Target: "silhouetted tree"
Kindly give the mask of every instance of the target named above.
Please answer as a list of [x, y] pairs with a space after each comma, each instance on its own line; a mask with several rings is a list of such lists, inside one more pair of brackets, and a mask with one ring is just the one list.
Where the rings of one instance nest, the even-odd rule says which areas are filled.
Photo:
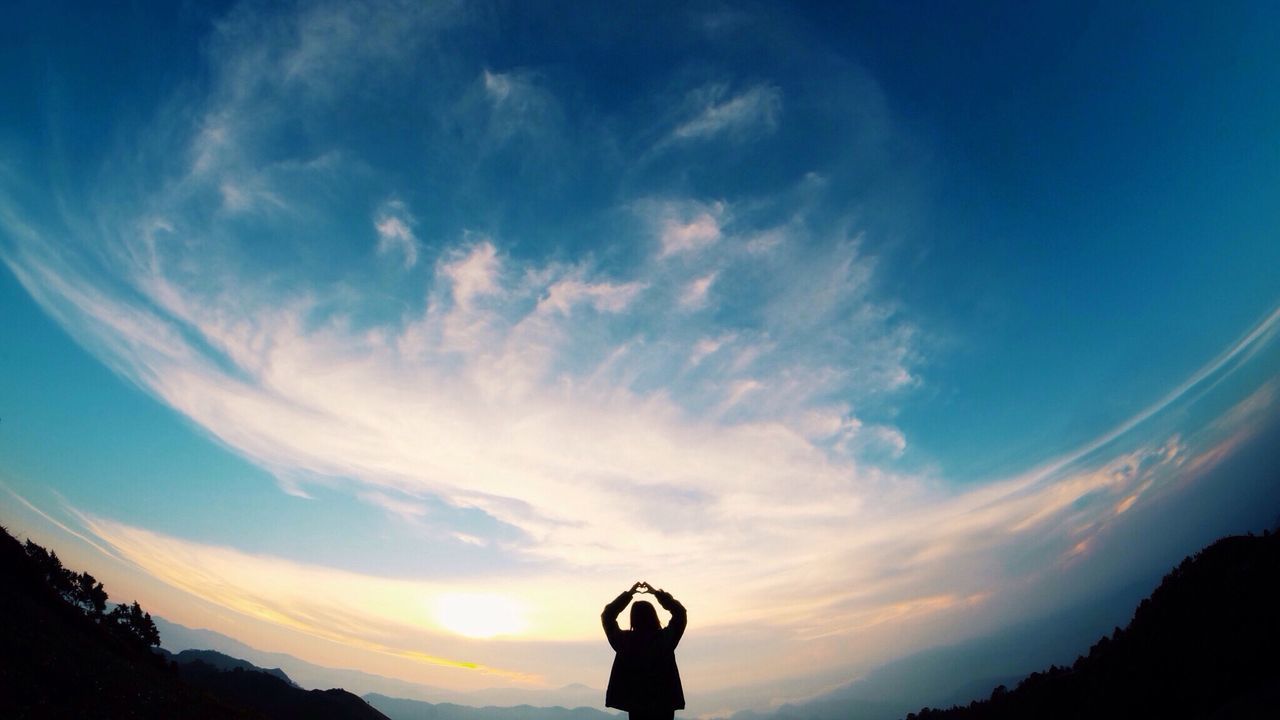
[[136, 601], [129, 605], [117, 605], [106, 617], [111, 626], [125, 638], [139, 642], [146, 646], [157, 646], [161, 643], [159, 633], [149, 613], [144, 612]]
[[87, 572], [83, 572], [76, 576], [73, 591], [74, 603], [83, 609], [92, 617], [99, 619], [104, 613], [108, 596], [103, 585]]
[[50, 588], [69, 601], [74, 602], [73, 598], [75, 583], [73, 573], [65, 568], [55, 552], [50, 552], [41, 546], [28, 539], [25, 545], [25, 549], [28, 555], [35, 563]]
[[144, 612], [136, 601], [129, 605], [118, 605], [107, 614], [106, 607], [108, 596], [102, 583], [87, 572], [76, 573], [64, 567], [55, 552], [51, 552], [28, 539], [23, 547], [26, 553], [47, 585], [65, 601], [119, 636], [147, 647], [160, 645], [159, 633], [149, 613]]

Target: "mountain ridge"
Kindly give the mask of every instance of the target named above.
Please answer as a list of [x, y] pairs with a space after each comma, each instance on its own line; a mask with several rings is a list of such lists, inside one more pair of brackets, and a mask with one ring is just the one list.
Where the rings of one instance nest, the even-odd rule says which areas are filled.
[[1013, 689], [998, 685], [987, 699], [948, 709], [923, 708], [906, 720], [983, 720], [1028, 717], [1051, 718], [1116, 716], [1135, 717], [1265, 717], [1280, 705], [1280, 534], [1226, 536], [1187, 558], [1169, 572], [1150, 596], [1139, 603], [1128, 625], [1103, 636], [1071, 665], [1031, 673]]
[[198, 661], [203, 662], [221, 671], [232, 671], [237, 669], [263, 672], [278, 678], [295, 688], [301, 688], [282, 669], [261, 667], [240, 658], [233, 657], [217, 651], [211, 650], [187, 649], [175, 654], [162, 648], [157, 648], [153, 651], [168, 661], [181, 665], [188, 664]]
[[210, 649], [245, 659], [259, 666], [277, 666], [302, 687], [343, 687], [360, 695], [377, 694], [384, 696], [416, 700], [433, 704], [446, 703], [478, 707], [514, 707], [522, 705], [576, 707], [602, 704], [605, 691], [578, 682], [551, 689], [489, 688], [471, 691], [456, 691], [347, 668], [333, 668], [315, 664], [289, 654], [260, 650], [216, 631], [202, 628], [191, 628], [156, 615], [155, 621], [161, 632], [162, 646], [175, 652], [187, 649]]

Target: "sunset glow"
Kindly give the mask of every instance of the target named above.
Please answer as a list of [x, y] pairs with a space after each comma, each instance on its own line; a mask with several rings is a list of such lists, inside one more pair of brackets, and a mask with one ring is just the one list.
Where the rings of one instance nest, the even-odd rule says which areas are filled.
[[[20, 6], [10, 24], [30, 30], [0, 51], [0, 525], [41, 542], [167, 621], [312, 663], [480, 703], [605, 684], [613, 652], [601, 631], [600, 608], [640, 578], [671, 591], [689, 610], [679, 663], [692, 718], [766, 709], [833, 690], [900, 659], [1076, 612], [1109, 632], [1171, 564], [1225, 532], [1260, 531], [1280, 515], [1280, 300], [1273, 135], [1280, 122], [1275, 9], [990, 6], [838, 3], [826, 7], [343, 1], [231, 2], [137, 8]], [[1037, 661], [1063, 663], [1077, 640], [1026, 633], [1015, 645]]]
[[464, 636], [475, 638], [488, 638], [500, 635], [516, 635], [526, 627], [523, 612], [518, 603], [511, 599], [496, 595], [478, 594], [449, 594], [436, 599], [433, 616], [447, 629]]

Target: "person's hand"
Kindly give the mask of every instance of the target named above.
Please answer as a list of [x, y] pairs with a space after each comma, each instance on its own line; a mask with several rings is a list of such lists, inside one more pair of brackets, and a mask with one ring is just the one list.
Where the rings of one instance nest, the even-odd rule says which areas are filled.
[[632, 594], [642, 593], [647, 590], [647, 585], [642, 581], [637, 581], [633, 585], [628, 592]]

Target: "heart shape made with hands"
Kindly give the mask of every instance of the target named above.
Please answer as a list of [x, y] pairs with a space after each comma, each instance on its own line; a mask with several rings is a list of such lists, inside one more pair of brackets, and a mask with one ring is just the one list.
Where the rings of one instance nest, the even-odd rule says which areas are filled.
[[646, 583], [642, 583], [637, 586], [636, 591], [639, 594], [648, 593], [652, 594], [652, 588]]

